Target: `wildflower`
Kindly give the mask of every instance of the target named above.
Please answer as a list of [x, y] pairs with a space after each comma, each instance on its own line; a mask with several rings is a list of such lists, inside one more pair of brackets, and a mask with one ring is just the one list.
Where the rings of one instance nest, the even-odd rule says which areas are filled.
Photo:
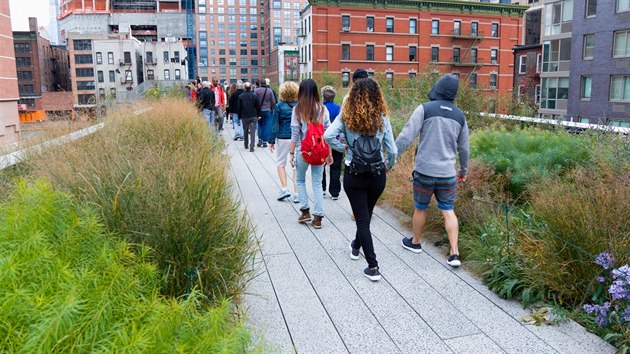
[[605, 278], [603, 276], [599, 276], [598, 275], [597, 280], [599, 283], [603, 283], [605, 282]]
[[630, 323], [630, 306], [626, 308], [624, 312], [621, 316], [621, 320], [624, 322], [626, 322]]
[[612, 271], [613, 277], [614, 280], [609, 289], [609, 292], [613, 299], [618, 300], [623, 300], [630, 301], [630, 265], [625, 265], [621, 267]]
[[605, 269], [607, 270], [612, 268], [616, 259], [615, 258], [615, 257], [608, 253], [604, 252], [601, 252], [596, 258], [595, 263], [601, 266]]
[[602, 305], [589, 305], [587, 304], [582, 307], [586, 313], [595, 315], [595, 321], [599, 327], [606, 327], [608, 324], [608, 313], [610, 309], [610, 302], [606, 302]]

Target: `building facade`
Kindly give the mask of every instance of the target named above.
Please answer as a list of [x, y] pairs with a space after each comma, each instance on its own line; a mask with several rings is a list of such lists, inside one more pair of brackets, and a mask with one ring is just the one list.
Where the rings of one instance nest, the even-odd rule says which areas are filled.
[[574, 12], [571, 39], [571, 55], [567, 115], [569, 119], [586, 123], [630, 127], [630, 2], [622, 0], [583, 0], [574, 2]]
[[0, 0], [0, 146], [17, 141], [20, 129], [17, 106], [19, 98], [17, 79], [15, 55], [13, 41], [9, 1], [7, 0]]
[[517, 46], [513, 48], [514, 58], [514, 95], [519, 98], [519, 102], [527, 105], [533, 108], [537, 108], [540, 102], [541, 85], [540, 76], [542, 60], [542, 45], [527, 45]]
[[365, 68], [369, 73], [383, 75], [392, 86], [399, 78], [412, 78], [429, 70], [455, 74], [473, 86], [493, 91], [508, 92], [512, 91], [513, 75], [513, 61], [512, 48], [522, 42], [523, 13], [527, 10], [525, 6], [454, 1], [424, 1], [402, 0], [395, 4], [376, 3], [366, 6], [360, 1], [349, 0], [345, 1], [319, 1], [310, 5], [302, 14], [303, 39], [300, 44], [301, 72], [303, 77], [325, 73], [339, 75], [344, 86], [349, 84], [351, 73], [358, 68]]
[[269, 60], [266, 77], [269, 78], [272, 83], [276, 83], [280, 85], [285, 81], [299, 81], [300, 77], [299, 72], [299, 52], [297, 46], [283, 45], [279, 45], [272, 49]]

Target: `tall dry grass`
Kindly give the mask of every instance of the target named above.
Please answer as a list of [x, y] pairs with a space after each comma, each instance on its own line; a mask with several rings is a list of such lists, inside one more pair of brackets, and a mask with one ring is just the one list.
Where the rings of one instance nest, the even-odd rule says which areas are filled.
[[[165, 99], [148, 104], [119, 110], [108, 117], [102, 130], [83, 139], [45, 152], [29, 160], [35, 176], [49, 180], [56, 186], [96, 206], [108, 229], [132, 244], [142, 244], [151, 248], [163, 277], [163, 292], [175, 296], [183, 295], [195, 286], [212, 301], [224, 297], [236, 297], [243, 289], [250, 272], [253, 247], [249, 237], [252, 227], [232, 197], [227, 176], [228, 160], [222, 155], [223, 143], [212, 134], [194, 107], [184, 99]], [[151, 110], [136, 116], [133, 112], [141, 108]]]

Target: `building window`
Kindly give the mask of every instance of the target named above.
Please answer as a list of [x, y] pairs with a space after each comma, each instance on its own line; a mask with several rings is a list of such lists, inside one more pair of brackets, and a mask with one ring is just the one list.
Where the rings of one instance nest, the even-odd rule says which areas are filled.
[[492, 23], [491, 32], [491, 37], [496, 38], [500, 37], [499, 36], [499, 24], [497, 23]]
[[98, 71], [97, 74], [97, 79], [99, 83], [103, 83], [104, 81], [104, 72], [102, 71]]
[[180, 63], [180, 55], [179, 51], [174, 51], [173, 60], [174, 63]]
[[559, 39], [561, 40], [545, 41], [543, 44], [543, 72], [547, 72], [568, 71], [571, 57], [571, 38]]
[[568, 100], [569, 78], [564, 77], [562, 78], [543, 78], [542, 81], [541, 104], [541, 109], [556, 109], [557, 105], [557, 100]]
[[124, 51], [124, 63], [127, 64], [131, 64], [131, 53], [126, 51], [125, 53]]
[[164, 80], [170, 80], [170, 71], [169, 69], [165, 69], [164, 72]]
[[565, 32], [570, 31], [570, 29], [565, 28], [563, 32], [562, 24], [567, 23], [572, 21], [573, 9], [573, 0], [563, 0], [561, 1], [545, 5], [545, 12], [544, 27], [545, 35], [549, 36], [552, 35], [556, 35]]
[[439, 47], [431, 47], [431, 62], [435, 62], [435, 63], [439, 62]]
[[392, 88], [393, 88], [393, 82], [394, 74], [391, 72], [387, 72], [386, 75], [386, 81], [387, 87]]
[[115, 82], [115, 71], [111, 70], [109, 72], [109, 82], [111, 83]]
[[33, 78], [32, 71], [17, 71], [17, 79], [20, 80], [33, 80]]
[[151, 64], [155, 63], [153, 61], [153, 53], [151, 51], [147, 51], [146, 54], [146, 62]]
[[478, 59], [478, 54], [477, 56], [478, 50], [477, 48], [471, 48], [470, 51], [470, 62], [473, 63], [477, 63]]
[[393, 61], [393, 46], [386, 46], [386, 61]]
[[461, 21], [454, 21], [454, 25], [453, 34], [455, 36], [460, 36], [461, 34]]
[[491, 73], [489, 79], [489, 89], [492, 90], [496, 90], [497, 88], [497, 74], [495, 73]]
[[163, 51], [163, 59], [164, 63], [168, 63], [170, 60], [170, 56], [168, 51]]
[[477, 86], [477, 73], [471, 73], [469, 76], [469, 84], [471, 88], [476, 88]]
[[409, 61], [413, 62], [417, 61], [417, 47], [415, 46], [410, 46], [409, 49]]
[[613, 57], [617, 58], [622, 57], [630, 57], [630, 30], [622, 31], [615, 32], [614, 39], [614, 48]]
[[95, 82], [93, 81], [77, 81], [77, 90], [80, 91], [86, 91], [95, 90]]
[[366, 18], [366, 31], [369, 32], [374, 32], [374, 17], [369, 16], [367, 17]]
[[536, 105], [540, 104], [541, 92], [541, 86], [542, 85], [538, 84], [536, 85], [535, 86], [535, 95], [534, 100], [535, 98], [535, 103]]
[[108, 52], [108, 64], [114, 64], [114, 56], [113, 52]]
[[348, 44], [342, 44], [342, 60], [350, 60], [350, 45]]
[[374, 45], [367, 45], [366, 48], [366, 60], [370, 61], [374, 61]]
[[[18, 85], [19, 94], [33, 94], [34, 92], [34, 85], [30, 84], [22, 85]], [[93, 85], [93, 80], [92, 83]]]
[[616, 8], [616, 12], [621, 12], [630, 11], [630, 0], [615, 0], [617, 1]]
[[439, 33], [439, 20], [432, 20], [432, 27], [431, 34], [434, 35], [438, 35]]
[[14, 46], [15, 52], [18, 53], [27, 53], [31, 51], [30, 47], [30, 43], [15, 43]]
[[181, 70], [179, 69], [175, 69], [175, 80], [181, 80]]
[[349, 86], [350, 78], [350, 73], [348, 72], [342, 72], [342, 87], [347, 87]]
[[611, 77], [611, 81], [610, 98], [611, 101], [630, 101], [630, 75], [616, 75]]
[[590, 100], [591, 96], [591, 88], [592, 78], [587, 76], [582, 76], [581, 81], [581, 91], [580, 98], [583, 100]]
[[536, 73], [540, 73], [541, 66], [542, 62], [542, 56], [539, 52], [537, 55], [536, 53]]
[[79, 40], [74, 40], [73, 42], [74, 46], [74, 50], [77, 51], [88, 50], [92, 50], [92, 44], [91, 40], [81, 39]]
[[527, 56], [525, 55], [521, 55], [519, 58], [519, 73], [521, 74], [526, 73], [527, 69]]
[[88, 77], [93, 78], [94, 76], [94, 69], [92, 68], [77, 68], [75, 69], [76, 77], [84, 78], [82, 77]]
[[96, 64], [102, 64], [103, 60], [102, 62], [102, 54], [101, 52], [97, 52], [96, 55]]
[[394, 31], [394, 18], [386, 18], [386, 32], [391, 33], [395, 32]]
[[460, 63], [461, 60], [460, 55], [460, 48], [453, 48], [453, 58], [452, 58], [454, 63]]
[[83, 105], [94, 104], [95, 100], [95, 96], [92, 94], [79, 94], [78, 97], [78, 103]]
[[409, 72], [408, 74], [408, 78], [411, 80], [415, 79], [417, 75], [415, 72]]
[[583, 40], [583, 59], [585, 60], [589, 60], [593, 59], [594, 39], [594, 34], [585, 34]]
[[478, 36], [478, 22], [471, 22], [471, 36], [475, 37]]
[[410, 19], [409, 22], [409, 33], [412, 34], [417, 34], [417, 19]]
[[132, 82], [133, 79], [132, 74], [132, 70], [126, 70], [125, 73], [125, 82]]
[[588, 17], [595, 17], [596, 15], [597, 0], [586, 0], [585, 16]]
[[496, 49], [491, 49], [490, 56], [491, 64], [497, 64], [498, 62], [498, 50]]
[[273, 45], [277, 47], [278, 43], [282, 42], [282, 27], [274, 27], [273, 30]]
[[[88, 55], [79, 54], [75, 55], [75, 64], [91, 64], [93, 63], [93, 59], [92, 55]], [[27, 58], [16, 58], [16, 62], [17, 66], [31, 66], [30, 57]], [[20, 60], [23, 59], [28, 59], [28, 65], [20, 65]]]
[[349, 15], [346, 15], [342, 16], [342, 31], [346, 31], [344, 32], [350, 31], [350, 17]]

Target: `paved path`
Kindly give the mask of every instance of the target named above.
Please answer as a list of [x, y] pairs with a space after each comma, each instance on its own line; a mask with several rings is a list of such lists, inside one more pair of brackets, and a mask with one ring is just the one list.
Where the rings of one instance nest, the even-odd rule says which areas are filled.
[[375, 248], [383, 276], [380, 282], [372, 283], [361, 274], [366, 264], [364, 258], [354, 261], [349, 258], [349, 246], [356, 229], [351, 217], [350, 205], [343, 192], [338, 201], [324, 198], [325, 219], [321, 230], [297, 223], [299, 204], [275, 201], [279, 183], [274, 160], [267, 149], [258, 149], [253, 153], [245, 150], [242, 142], [231, 141], [231, 128], [224, 133], [235, 190], [256, 226], [256, 236], [260, 245], [256, 263], [258, 276], [252, 281], [244, 300], [249, 324], [267, 342], [266, 352], [335, 353], [612, 353], [615, 349], [573, 322], [560, 325], [538, 327], [521, 323], [520, 319], [530, 313], [517, 303], [500, 299], [478, 280], [466, 272], [466, 266], [455, 270], [446, 265], [444, 254], [430, 245], [425, 245], [425, 253], [414, 254], [401, 248], [400, 239], [410, 233], [391, 212], [377, 207], [372, 223]]

